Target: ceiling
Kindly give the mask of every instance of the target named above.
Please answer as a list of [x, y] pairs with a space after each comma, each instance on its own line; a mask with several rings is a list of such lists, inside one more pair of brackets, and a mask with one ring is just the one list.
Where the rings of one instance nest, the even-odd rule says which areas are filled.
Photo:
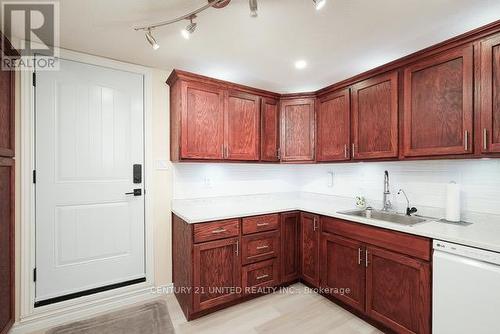
[[[329, 0], [321, 11], [315, 11], [311, 0], [259, 0], [259, 18], [250, 18], [247, 0], [233, 0], [226, 8], [219, 10], [211, 8], [199, 15], [197, 30], [190, 40], [183, 39], [179, 32], [188, 22], [181, 22], [155, 30], [154, 35], [161, 46], [156, 52], [145, 42], [144, 33], [134, 31], [131, 26], [142, 23], [153, 23], [181, 15], [204, 4], [206, 0], [64, 0], [60, 2], [61, 32], [60, 47], [167, 70], [176, 68], [273, 91], [283, 93], [315, 90], [375, 67], [441, 41], [499, 19], [500, 1], [496, 0]], [[295, 69], [294, 62], [299, 59], [307, 60], [308, 66], [300, 71]]]

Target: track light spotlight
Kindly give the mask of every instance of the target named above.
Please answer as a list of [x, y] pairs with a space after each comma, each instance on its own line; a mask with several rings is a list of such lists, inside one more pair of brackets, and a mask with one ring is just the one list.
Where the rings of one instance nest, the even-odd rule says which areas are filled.
[[159, 49], [160, 45], [158, 44], [156, 40], [153, 36], [151, 30], [151, 28], [150, 27], [147, 31], [147, 32], [145, 35], [146, 39], [152, 47], [154, 51], [155, 50]]
[[257, 0], [249, 0], [250, 16], [253, 17], [257, 17], [258, 15], [258, 4]]
[[323, 8], [326, 3], [326, 0], [313, 0], [314, 5], [316, 10], [319, 10]]
[[196, 17], [192, 17], [188, 19], [190, 19], [190, 23], [185, 29], [181, 30], [181, 34], [185, 39], [189, 39], [191, 34], [196, 30], [197, 24], [198, 23], [193, 22], [193, 19]]

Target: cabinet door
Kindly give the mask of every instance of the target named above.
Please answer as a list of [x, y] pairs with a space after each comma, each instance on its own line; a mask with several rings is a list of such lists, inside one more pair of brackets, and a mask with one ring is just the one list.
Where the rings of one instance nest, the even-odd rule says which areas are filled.
[[362, 258], [363, 252], [363, 243], [331, 234], [323, 233], [321, 237], [320, 267], [321, 277], [321, 286], [330, 290], [331, 295], [345, 303], [362, 312], [365, 310], [365, 266]]
[[[13, 71], [0, 70], [0, 156], [7, 157], [14, 157], [14, 78], [15, 72]], [[2, 38], [1, 34], [0, 38]]]
[[369, 316], [385, 325], [398, 333], [430, 333], [431, 307], [431, 296], [430, 269], [429, 264], [400, 254], [373, 247], [367, 247], [367, 257], [368, 261], [366, 283], [367, 294], [366, 311]]
[[319, 216], [302, 212], [301, 217], [301, 234], [300, 247], [301, 270], [302, 278], [314, 286], [319, 286], [319, 238], [320, 234], [319, 223]]
[[349, 89], [345, 89], [320, 98], [318, 101], [316, 120], [317, 138], [316, 151], [317, 149], [317, 161], [335, 161], [350, 160], [350, 102]]
[[473, 52], [472, 45], [452, 50], [421, 61], [404, 69], [404, 156], [427, 156], [473, 153]]
[[182, 90], [181, 140], [181, 158], [188, 159], [223, 159], [224, 130], [224, 95], [222, 90], [214, 86], [204, 84], [188, 82], [183, 82]]
[[281, 215], [281, 282], [289, 282], [298, 279], [299, 275], [299, 249], [298, 245], [300, 229], [300, 214], [296, 211], [291, 213], [285, 213]]
[[388, 158], [397, 157], [398, 153], [398, 76], [396, 71], [391, 73], [384, 74], [361, 82], [351, 87], [352, 119], [352, 141], [351, 154], [354, 159], [367, 159]]
[[226, 150], [225, 155], [225, 159], [232, 160], [259, 160], [260, 128], [260, 99], [258, 96], [236, 91], [227, 92], [225, 112], [225, 144]]
[[285, 100], [281, 102], [280, 119], [281, 117], [281, 160], [290, 162], [297, 161], [314, 161], [315, 122], [314, 99], [310, 99], [297, 99]]
[[277, 100], [268, 98], [262, 98], [261, 109], [261, 160], [273, 162], [279, 161], [279, 106]]
[[14, 159], [0, 158], [0, 333], [6, 333], [14, 321], [14, 219], [13, 221], [14, 208], [13, 203], [14, 199], [13, 195], [14, 173]]
[[207, 309], [236, 299], [239, 295], [238, 290], [241, 286], [241, 265], [239, 251], [239, 238], [232, 238], [193, 245], [193, 255], [194, 259], [193, 270], [193, 282], [194, 310], [195, 312]]
[[480, 80], [481, 84], [481, 126], [482, 136], [481, 149], [483, 153], [500, 153], [500, 35], [497, 35], [481, 42], [481, 76]]

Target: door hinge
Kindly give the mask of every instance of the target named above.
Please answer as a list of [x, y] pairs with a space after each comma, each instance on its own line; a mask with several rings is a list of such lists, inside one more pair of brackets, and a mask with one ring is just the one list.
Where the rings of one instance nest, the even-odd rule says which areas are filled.
[[36, 282], [37, 278], [37, 270], [35, 267], [33, 270], [33, 281]]
[[36, 74], [37, 73], [33, 72], [33, 77], [32, 75], [33, 81], [33, 86], [36, 87]]
[[34, 184], [36, 184], [36, 170], [33, 170], [32, 179]]

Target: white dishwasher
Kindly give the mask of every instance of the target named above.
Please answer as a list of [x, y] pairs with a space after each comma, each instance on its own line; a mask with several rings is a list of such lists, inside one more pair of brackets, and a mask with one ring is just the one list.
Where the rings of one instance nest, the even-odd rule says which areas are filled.
[[433, 245], [434, 250], [433, 261], [433, 334], [500, 334], [500, 253], [493, 252], [437, 240], [434, 240]]

